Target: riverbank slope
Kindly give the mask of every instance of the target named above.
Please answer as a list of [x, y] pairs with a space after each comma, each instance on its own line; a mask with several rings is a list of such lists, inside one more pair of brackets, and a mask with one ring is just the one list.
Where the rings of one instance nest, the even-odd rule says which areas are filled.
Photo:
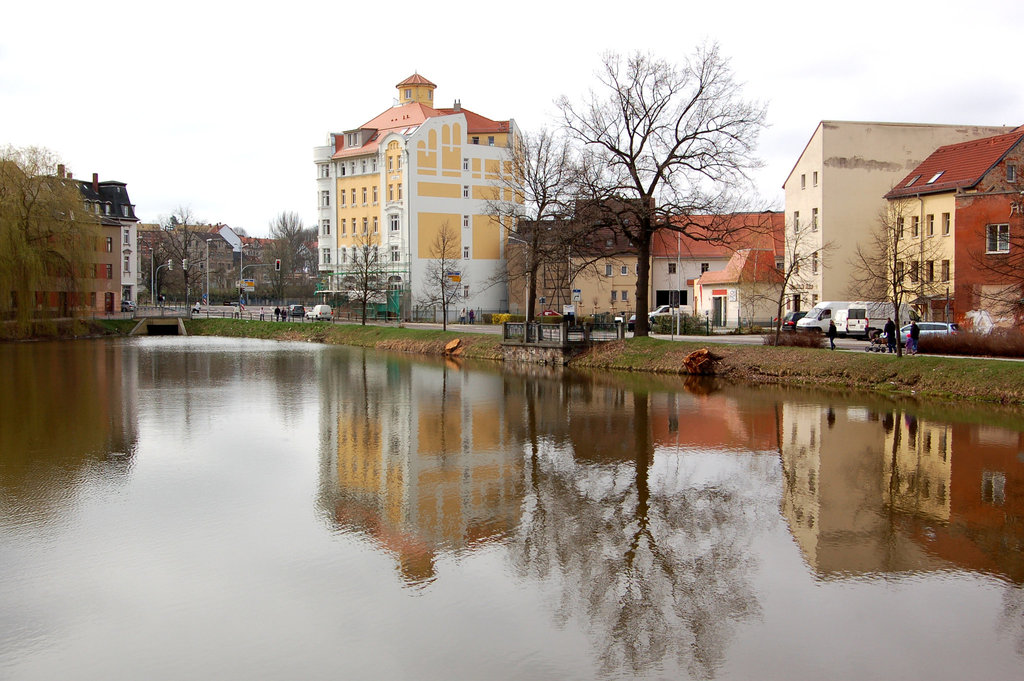
[[[718, 357], [715, 374], [725, 379], [748, 382], [864, 390], [947, 400], [962, 399], [1024, 405], [1024, 362], [920, 355], [912, 357], [860, 352], [836, 352], [820, 349], [682, 342], [648, 338], [635, 338], [600, 344], [570, 362], [570, 366], [589, 369], [684, 374], [683, 358], [695, 349], [707, 347]], [[346, 324], [266, 323], [219, 319], [187, 321], [189, 334], [260, 338], [327, 343], [431, 355], [442, 355], [445, 345], [454, 338], [462, 339], [465, 358], [502, 361], [501, 337], [490, 334], [432, 330]]]

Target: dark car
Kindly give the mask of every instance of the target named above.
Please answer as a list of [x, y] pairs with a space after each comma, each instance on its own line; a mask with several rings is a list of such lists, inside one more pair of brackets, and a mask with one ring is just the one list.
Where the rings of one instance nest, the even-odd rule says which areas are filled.
[[290, 305], [288, 311], [289, 316], [293, 318], [303, 318], [305, 315], [305, 307], [302, 305]]
[[808, 313], [805, 311], [797, 311], [793, 312], [790, 312], [785, 315], [781, 327], [783, 331], [795, 331], [797, 322], [804, 317]]

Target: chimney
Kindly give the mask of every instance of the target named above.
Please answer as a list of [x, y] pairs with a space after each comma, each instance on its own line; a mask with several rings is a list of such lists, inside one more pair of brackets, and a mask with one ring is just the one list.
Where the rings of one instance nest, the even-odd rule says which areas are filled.
[[92, 187], [94, 192], [98, 193], [99, 189], [98, 173], [93, 173], [92, 180]]
[[60, 179], [64, 179], [65, 177], [65, 165], [63, 164], [58, 164], [57, 170], [58, 178]]
[[453, 109], [456, 111], [461, 111], [461, 101], [457, 98], [454, 102]]
[[71, 171], [69, 169], [67, 172], [67, 179], [73, 179], [73, 176]]

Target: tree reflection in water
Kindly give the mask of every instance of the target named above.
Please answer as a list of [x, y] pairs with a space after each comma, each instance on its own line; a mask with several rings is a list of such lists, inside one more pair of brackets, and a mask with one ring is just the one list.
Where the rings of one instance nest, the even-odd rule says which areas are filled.
[[523, 576], [555, 582], [561, 593], [555, 615], [560, 624], [577, 615], [589, 625], [604, 673], [626, 672], [638, 675], [673, 662], [696, 678], [712, 678], [722, 663], [735, 623], [760, 612], [750, 576], [755, 565], [750, 548], [758, 523], [756, 496], [743, 493], [762, 472], [744, 476], [738, 467], [710, 484], [679, 469], [672, 481], [667, 475], [652, 475], [655, 457], [650, 418], [650, 395], [632, 392], [632, 458], [589, 464], [577, 441], [569, 448], [537, 434], [538, 397], [532, 390], [526, 397], [529, 474], [522, 521], [511, 548], [514, 563]]

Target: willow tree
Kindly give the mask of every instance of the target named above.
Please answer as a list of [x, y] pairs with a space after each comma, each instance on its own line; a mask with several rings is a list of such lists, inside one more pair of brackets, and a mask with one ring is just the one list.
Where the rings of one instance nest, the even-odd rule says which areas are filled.
[[48, 150], [34, 147], [22, 148], [8, 146], [0, 149], [0, 317], [11, 318], [26, 324], [36, 311], [36, 293], [57, 294], [59, 315], [69, 316], [81, 302], [85, 281], [91, 274], [91, 265], [99, 236], [97, 219], [85, 210], [79, 188], [75, 182], [58, 176], [57, 157]]
[[[611, 53], [604, 56], [598, 76], [599, 85], [580, 104], [563, 97], [558, 101], [567, 133], [584, 148], [577, 192], [588, 208], [587, 218], [599, 229], [615, 229], [626, 238], [637, 253], [636, 336], [648, 335], [648, 316], [651, 246], [653, 235], [660, 229], [677, 231], [699, 240], [728, 239], [728, 213], [739, 211], [748, 171], [760, 165], [753, 155], [758, 135], [764, 125], [765, 107], [743, 99], [727, 62], [713, 45], [698, 49], [681, 67], [639, 52], [626, 57]], [[704, 219], [708, 216], [722, 216], [721, 224]]]

